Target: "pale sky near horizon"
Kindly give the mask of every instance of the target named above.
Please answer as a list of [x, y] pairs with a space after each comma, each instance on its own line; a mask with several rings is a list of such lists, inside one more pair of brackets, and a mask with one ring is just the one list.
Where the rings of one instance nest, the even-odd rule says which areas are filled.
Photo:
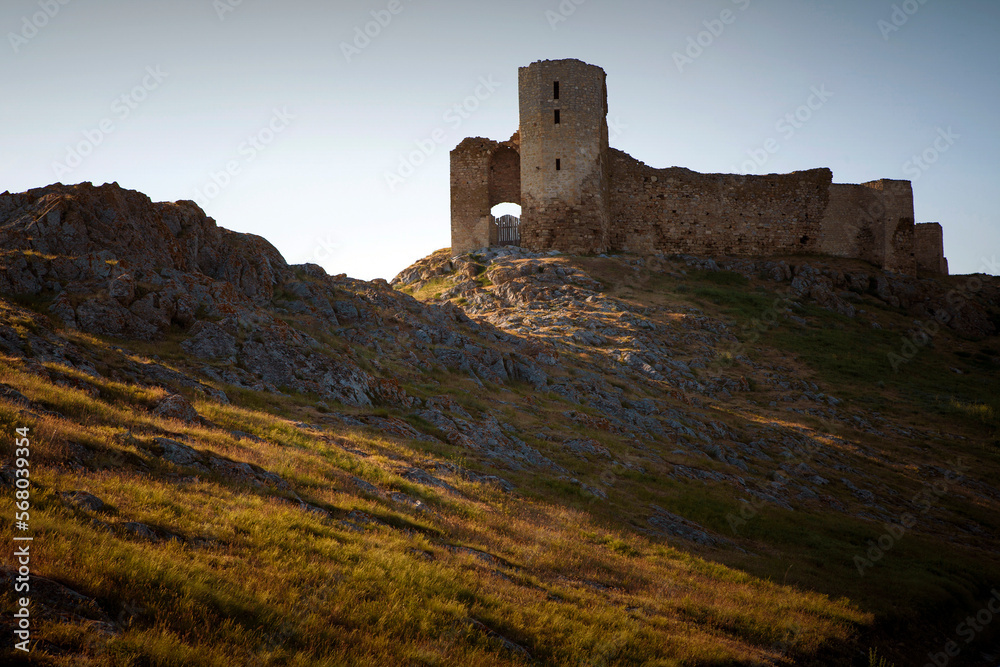
[[388, 279], [416, 260], [450, 243], [448, 152], [467, 135], [506, 139], [517, 129], [517, 68], [541, 59], [578, 58], [607, 70], [612, 144], [654, 167], [684, 166], [702, 172], [781, 173], [824, 166], [833, 169], [835, 182], [858, 183], [883, 178], [913, 180], [917, 222], [941, 221], [953, 273], [1000, 273], [1000, 129], [1000, 3], [995, 0], [677, 0], [669, 3], [628, 0], [453, 1], [373, 0], [350, 3], [249, 0], [4, 0], [0, 13], [0, 190], [21, 191], [55, 182], [115, 182], [162, 202], [195, 198], [222, 227], [265, 236], [294, 264], [313, 260], [334, 274]]

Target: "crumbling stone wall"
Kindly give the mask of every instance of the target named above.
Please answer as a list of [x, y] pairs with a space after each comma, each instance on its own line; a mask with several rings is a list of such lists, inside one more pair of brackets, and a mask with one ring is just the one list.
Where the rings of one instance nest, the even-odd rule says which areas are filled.
[[817, 252], [821, 242], [823, 216], [826, 209], [833, 174], [826, 168], [784, 175], [750, 176], [719, 174], [702, 174], [681, 168], [653, 169], [618, 150], [611, 150], [611, 212], [614, 223], [611, 236], [611, 248], [627, 252], [752, 255]]
[[815, 253], [862, 259], [889, 270], [913, 275], [919, 270], [947, 273], [940, 229], [914, 225], [913, 189], [909, 181], [885, 179], [857, 185], [832, 183], [832, 171], [824, 168], [779, 175], [758, 176], [697, 173], [683, 168], [655, 169], [608, 146], [606, 75], [602, 69], [577, 60], [540, 61], [519, 70], [520, 129], [509, 142], [499, 143], [480, 138], [464, 140], [452, 153], [452, 252], [456, 255], [495, 243], [490, 208], [508, 200], [522, 205], [521, 245], [535, 251], [556, 249], [578, 255], [606, 252], [720, 254], [752, 256]]
[[506, 202], [520, 204], [521, 200], [520, 165], [520, 157], [518, 151], [509, 146], [499, 145], [492, 154], [489, 167], [489, 198], [491, 207]]
[[452, 253], [457, 255], [488, 246], [496, 242], [492, 221], [491, 209], [498, 204], [508, 202], [521, 205], [521, 174], [518, 138], [516, 134], [511, 140], [502, 143], [482, 138], [469, 138], [464, 140], [450, 153], [451, 167], [451, 197]]
[[540, 61], [519, 70], [520, 123], [522, 190], [521, 244], [529, 249], [538, 250], [556, 248], [573, 253], [598, 253], [607, 250], [611, 217], [608, 205], [608, 166], [607, 95], [604, 69], [575, 60]]
[[920, 272], [935, 275], [949, 275], [948, 263], [944, 256], [943, 247], [943, 229], [939, 223], [921, 223], [914, 226], [914, 247], [917, 270]]
[[847, 184], [831, 184], [828, 207], [822, 223], [822, 240], [819, 249], [821, 253], [842, 257], [862, 259], [879, 266], [883, 264], [885, 256], [886, 205], [878, 190], [861, 185]]
[[845, 184], [832, 184], [830, 192], [830, 203], [823, 222], [823, 234], [820, 252], [841, 257], [862, 259], [889, 270], [910, 274], [916, 274], [916, 262], [914, 252], [914, 221], [912, 188], [909, 181], [883, 179], [859, 185]]
[[885, 230], [883, 256], [881, 266], [888, 270], [912, 275], [916, 275], [916, 261], [914, 251], [914, 211], [912, 186], [910, 181], [883, 179], [862, 185], [879, 193], [882, 206]]

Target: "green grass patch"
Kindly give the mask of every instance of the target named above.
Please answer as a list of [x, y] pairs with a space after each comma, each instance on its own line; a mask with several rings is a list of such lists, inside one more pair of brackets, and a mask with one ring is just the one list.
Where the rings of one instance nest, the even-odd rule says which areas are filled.
[[714, 271], [696, 270], [688, 273], [688, 279], [697, 282], [702, 282], [720, 286], [731, 287], [743, 287], [749, 285], [749, 280], [739, 273], [730, 271]]

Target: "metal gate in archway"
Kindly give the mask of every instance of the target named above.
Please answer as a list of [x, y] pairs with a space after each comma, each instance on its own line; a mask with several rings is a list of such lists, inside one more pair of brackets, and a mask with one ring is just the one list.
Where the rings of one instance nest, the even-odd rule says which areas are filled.
[[501, 246], [520, 246], [520, 218], [509, 214], [493, 218], [493, 223], [496, 233], [496, 245]]

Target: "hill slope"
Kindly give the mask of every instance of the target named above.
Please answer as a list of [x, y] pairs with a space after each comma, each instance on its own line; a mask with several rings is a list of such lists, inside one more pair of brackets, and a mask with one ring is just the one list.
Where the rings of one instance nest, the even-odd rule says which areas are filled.
[[[888, 275], [863, 264], [812, 257], [759, 260], [559, 256], [495, 250], [452, 260], [445, 250], [422, 260], [389, 284], [329, 276], [317, 265], [289, 266], [265, 240], [221, 230], [192, 203], [154, 204], [139, 193], [82, 184], [0, 196], [0, 417], [4, 513], [14, 516], [15, 428], [30, 428], [30, 529], [3, 522], [3, 538], [31, 534], [32, 664], [701, 664], [867, 664], [869, 648], [900, 664], [914, 664], [956, 639], [963, 652], [948, 664], [980, 664], [997, 631], [987, 626], [967, 645], [955, 635], [956, 624], [985, 607], [1000, 578], [997, 509], [1000, 283], [986, 276], [920, 280]], [[4, 606], [15, 608], [16, 563], [4, 556]]]

